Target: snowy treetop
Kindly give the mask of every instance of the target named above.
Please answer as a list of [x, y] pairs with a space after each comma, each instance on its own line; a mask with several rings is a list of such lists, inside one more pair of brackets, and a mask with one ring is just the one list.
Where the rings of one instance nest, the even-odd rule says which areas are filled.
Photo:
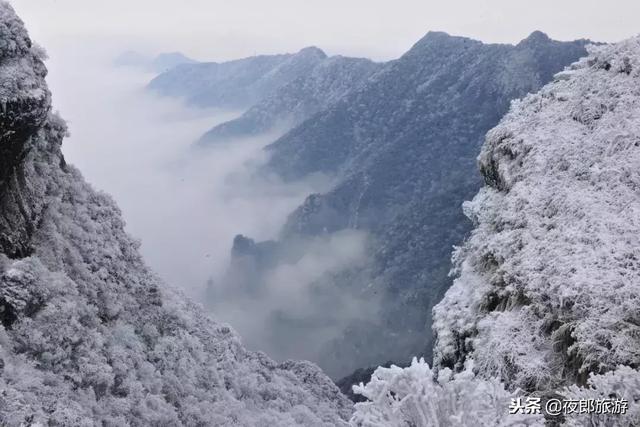
[[535, 94], [513, 103], [511, 110], [497, 127], [488, 133], [479, 161], [486, 185], [472, 201], [465, 204], [465, 212], [477, 225], [471, 237], [454, 255], [458, 278], [434, 312], [434, 329], [437, 335], [435, 362], [440, 366], [460, 368], [467, 358], [472, 357], [480, 374], [501, 377], [510, 386], [533, 390], [546, 389], [566, 382], [584, 384], [589, 373], [601, 373], [622, 365], [638, 366], [640, 361], [640, 204], [638, 166], [640, 162], [640, 37], [614, 45], [590, 47], [590, 55], [555, 76], [555, 81]]

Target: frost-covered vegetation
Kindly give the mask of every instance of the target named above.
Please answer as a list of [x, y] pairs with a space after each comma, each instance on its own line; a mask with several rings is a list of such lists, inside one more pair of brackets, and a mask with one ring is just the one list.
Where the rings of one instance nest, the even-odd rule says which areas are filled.
[[[472, 202], [465, 203], [465, 213], [477, 224], [469, 239], [454, 254], [457, 278], [443, 300], [434, 310], [434, 328], [437, 338], [434, 359], [437, 369], [460, 371], [472, 359], [479, 378], [500, 378], [508, 390], [521, 389], [530, 393], [556, 391], [566, 396], [616, 396], [629, 400], [631, 409], [626, 418], [596, 419], [593, 425], [637, 425], [639, 397], [640, 333], [640, 251], [639, 236], [640, 134], [640, 37], [614, 45], [590, 47], [590, 55], [555, 76], [555, 81], [514, 104], [499, 126], [489, 132], [478, 161], [486, 184]], [[589, 419], [568, 419], [575, 426]]]
[[639, 174], [640, 152], [640, 39], [635, 38], [613, 46], [593, 47], [590, 55], [556, 76], [556, 80], [538, 93], [515, 103], [500, 125], [490, 132], [479, 159], [486, 185], [464, 209], [477, 225], [471, 237], [455, 255], [459, 276], [441, 304], [435, 310], [434, 327], [438, 337], [435, 359], [438, 366], [461, 367], [467, 357], [473, 357], [480, 372], [501, 377], [510, 385], [530, 390], [540, 390], [568, 382], [584, 383], [590, 372], [601, 373], [621, 365], [638, 366], [640, 362], [640, 221]]
[[485, 427], [541, 425], [542, 414], [510, 414], [508, 408], [511, 399], [517, 396], [518, 392], [508, 392], [498, 379], [483, 380], [474, 378], [473, 363], [468, 363], [464, 371], [454, 374], [450, 369], [443, 369], [438, 372], [437, 376], [423, 359], [414, 359], [411, 365], [404, 369], [396, 366], [376, 369], [369, 384], [354, 386], [354, 391], [365, 396], [369, 401], [355, 404], [356, 411], [350, 422], [353, 426], [362, 427], [456, 426], [464, 427], [479, 426]]
[[[519, 398], [526, 403], [526, 393], [519, 389], [508, 391], [508, 387], [498, 377], [484, 378], [476, 375], [473, 360], [468, 359], [462, 372], [454, 373], [447, 367], [434, 372], [424, 360], [415, 360], [405, 369], [394, 366], [377, 369], [368, 384], [355, 385], [353, 390], [367, 398], [367, 402], [357, 403], [350, 424], [355, 427], [405, 427], [458, 426], [463, 427], [544, 426], [546, 420], [568, 427], [601, 426], [637, 426], [640, 422], [640, 371], [624, 366], [602, 375], [591, 375], [586, 386], [573, 385], [555, 390], [547, 395], [533, 394], [538, 400], [532, 400], [528, 411], [519, 411], [510, 406]], [[588, 401], [623, 399], [628, 402], [628, 409], [621, 414], [603, 413], [580, 414], [576, 412], [550, 418], [545, 409], [545, 403], [549, 397], [561, 400]]]
[[2, 98], [0, 147], [2, 151], [0, 200], [0, 424], [8, 426], [37, 425], [91, 426], [159, 425], [216, 425], [269, 426], [278, 425], [331, 426], [345, 424], [352, 410], [348, 402], [319, 368], [307, 362], [275, 363], [263, 354], [246, 351], [233, 330], [208, 318], [201, 309], [161, 283], [145, 266], [138, 252], [139, 243], [127, 236], [120, 212], [109, 196], [93, 190], [73, 167], [66, 164], [59, 148], [67, 131], [63, 120], [50, 112], [50, 96], [44, 80], [45, 73], [41, 49], [32, 46], [22, 23], [4, 0], [0, 4], [0, 94]]
[[[510, 113], [488, 134], [478, 162], [486, 184], [472, 202], [465, 203], [465, 212], [477, 224], [470, 237], [454, 254], [457, 278], [443, 300], [434, 310], [434, 328], [437, 338], [434, 371], [421, 360], [406, 368], [378, 368], [368, 384], [353, 388], [369, 400], [357, 404], [352, 426], [465, 426], [540, 425], [593, 426], [640, 426], [640, 264], [639, 240], [640, 182], [640, 37], [614, 45], [590, 47], [590, 55], [555, 76], [553, 83], [513, 104]], [[519, 396], [566, 399], [623, 399], [629, 403], [625, 414], [568, 414], [546, 422], [540, 414], [508, 414], [509, 399]]]

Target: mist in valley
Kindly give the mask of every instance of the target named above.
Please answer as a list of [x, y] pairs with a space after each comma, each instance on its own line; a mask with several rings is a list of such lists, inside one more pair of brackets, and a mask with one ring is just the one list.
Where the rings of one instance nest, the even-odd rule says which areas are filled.
[[183, 291], [206, 306], [213, 318], [231, 323], [249, 348], [264, 351], [280, 361], [291, 358], [318, 360], [330, 342], [340, 336], [347, 325], [355, 321], [374, 319], [378, 302], [371, 298], [365, 303], [359, 297], [334, 287], [321, 279], [349, 268], [367, 264], [365, 232], [351, 231], [300, 242], [289, 250], [297, 253], [290, 261], [264, 272], [257, 291], [234, 286], [231, 252], [234, 236], [240, 233], [258, 241], [275, 239], [288, 216], [309, 194], [324, 191], [331, 186], [331, 177], [322, 175], [287, 183], [261, 169], [268, 157], [263, 148], [286, 130], [276, 129], [256, 137], [224, 141], [206, 149], [193, 147], [194, 143], [204, 132], [217, 124], [237, 117], [242, 111], [190, 108], [180, 100], [160, 97], [144, 88], [153, 75], [142, 68], [115, 66], [113, 60], [124, 48], [95, 49], [79, 46], [75, 49], [48, 50], [49, 82], [54, 93], [54, 106], [67, 121], [70, 134], [62, 147], [66, 160], [79, 168], [90, 183], [113, 197], [122, 211], [130, 233], [141, 242], [143, 256], [155, 272], [168, 284]]

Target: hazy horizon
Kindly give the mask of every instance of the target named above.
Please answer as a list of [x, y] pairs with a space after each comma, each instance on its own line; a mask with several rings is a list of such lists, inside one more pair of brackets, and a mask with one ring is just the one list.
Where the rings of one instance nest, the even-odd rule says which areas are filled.
[[305, 46], [315, 45], [332, 54], [369, 57], [376, 60], [388, 60], [398, 57], [429, 31], [444, 31], [454, 35], [466, 36], [490, 43], [516, 43], [535, 30], [540, 30], [559, 40], [586, 38], [603, 42], [619, 41], [637, 34], [635, 18], [640, 12], [640, 3], [629, 0], [619, 1], [617, 5], [603, 10], [597, 1], [570, 0], [561, 4], [547, 0], [540, 1], [536, 8], [523, 14], [519, 5], [506, 0], [462, 1], [444, 3], [412, 0], [393, 2], [355, 0], [347, 4], [333, 0], [321, 2], [297, 2], [290, 0], [267, 2], [238, 1], [231, 4], [218, 1], [190, 0], [178, 8], [174, 2], [142, 0], [131, 2], [117, 0], [106, 3], [75, 0], [11, 0], [14, 6], [29, 28], [32, 38], [51, 51], [79, 43], [121, 50], [131, 49], [151, 53], [179, 51], [202, 61], [221, 61], [254, 55], [296, 51]]

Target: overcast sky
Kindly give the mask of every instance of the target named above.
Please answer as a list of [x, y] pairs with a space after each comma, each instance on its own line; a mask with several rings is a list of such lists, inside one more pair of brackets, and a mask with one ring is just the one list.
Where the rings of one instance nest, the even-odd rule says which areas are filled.
[[34, 39], [50, 49], [69, 43], [69, 39], [97, 43], [107, 40], [118, 46], [127, 46], [152, 52], [178, 50], [200, 59], [219, 60], [241, 57], [257, 53], [293, 51], [308, 45], [317, 45], [328, 52], [388, 59], [399, 56], [429, 30], [442, 30], [452, 34], [469, 36], [488, 42], [516, 42], [535, 30], [541, 30], [558, 39], [589, 38], [600, 41], [617, 41], [639, 33], [640, 0], [538, 0], [534, 1], [498, 0], [240, 0], [11, 0], [29, 28]]

